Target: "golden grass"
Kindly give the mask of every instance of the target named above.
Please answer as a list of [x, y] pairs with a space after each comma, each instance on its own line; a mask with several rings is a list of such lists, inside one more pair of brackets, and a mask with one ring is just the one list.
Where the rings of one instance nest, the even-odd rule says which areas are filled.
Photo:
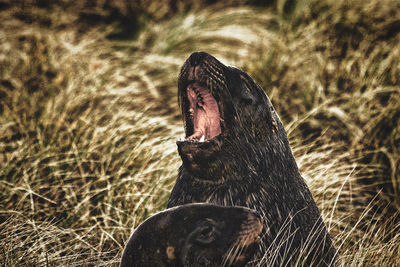
[[400, 88], [399, 39], [400, 7], [398, 1], [298, 1], [275, 1], [264, 7], [256, 7], [252, 0], [241, 6], [232, 1], [226, 9], [220, 2], [211, 6], [183, 1], [174, 6], [168, 1], [147, 5], [143, 2], [116, 1], [106, 7], [102, 1], [44, 1], [16, 2], [1, 1], [0, 60], [0, 265], [5, 266], [38, 265], [52, 266], [69, 265], [74, 266], [117, 265], [124, 244], [133, 229], [151, 214], [164, 209], [175, 180], [180, 162], [174, 142], [183, 134], [176, 98], [176, 81], [180, 66], [191, 51], [208, 51], [226, 63], [245, 69], [267, 92], [285, 123], [298, 164], [312, 192], [341, 255], [344, 266], [400, 266], [400, 245], [398, 211], [400, 204]]

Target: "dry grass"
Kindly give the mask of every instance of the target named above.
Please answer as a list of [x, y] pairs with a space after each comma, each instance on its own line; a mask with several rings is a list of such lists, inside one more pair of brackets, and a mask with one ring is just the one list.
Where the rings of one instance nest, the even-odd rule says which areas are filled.
[[43, 265], [48, 266], [117, 265], [123, 245], [134, 227], [151, 214], [164, 209], [180, 164], [174, 141], [183, 134], [176, 99], [176, 80], [180, 65], [191, 52], [197, 50], [208, 51], [225, 62], [245, 69], [267, 92], [285, 123], [300, 169], [312, 191], [346, 266], [400, 266], [400, 244], [398, 212], [400, 205], [400, 4], [396, 1], [297, 1], [272, 1], [264, 7], [256, 7], [253, 0], [239, 6], [234, 0], [226, 8], [220, 3], [209, 6], [207, 2], [165, 1], [149, 4], [142, 1], [89, 1], [41, 1], [0, 1], [0, 200], [0, 262], [1, 266]]

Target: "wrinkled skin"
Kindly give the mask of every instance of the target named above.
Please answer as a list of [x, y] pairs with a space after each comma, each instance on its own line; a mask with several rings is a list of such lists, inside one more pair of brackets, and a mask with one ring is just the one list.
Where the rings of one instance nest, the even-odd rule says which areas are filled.
[[[197, 202], [208, 202], [228, 206], [244, 206], [257, 210], [263, 215], [265, 231], [259, 253], [254, 257], [256, 262], [270, 249], [276, 247], [279, 252], [278, 259], [279, 264], [293, 264], [297, 262], [308, 264], [317, 262], [321, 266], [329, 266], [334, 262], [336, 251], [320, 215], [319, 211], [305, 182], [301, 176], [294, 158], [283, 126], [272, 104], [262, 89], [253, 81], [249, 75], [239, 69], [225, 65], [207, 53], [197, 51], [189, 57], [182, 67], [178, 83], [178, 96], [184, 123], [186, 139], [177, 142], [178, 148], [182, 161], [177, 181], [169, 200], [168, 207]], [[196, 97], [191, 97], [193, 87], [197, 87], [198, 96], [206, 95], [208, 102], [201, 103]], [[200, 111], [197, 118], [190, 110], [195, 104]], [[214, 133], [201, 139], [199, 130]], [[220, 117], [219, 122], [220, 128], [216, 127], [216, 116]], [[219, 107], [217, 112], [213, 106], [215, 101]], [[201, 122], [209, 120], [209, 124]], [[211, 95], [215, 100], [210, 100]]]
[[186, 266], [190, 267], [203, 266], [245, 266], [256, 250], [263, 225], [261, 217], [256, 211], [241, 207], [226, 207], [203, 203], [189, 204], [166, 210], [150, 217], [136, 229], [126, 244], [121, 261], [121, 267], [139, 266], [144, 267], [164, 266], [173, 267]]

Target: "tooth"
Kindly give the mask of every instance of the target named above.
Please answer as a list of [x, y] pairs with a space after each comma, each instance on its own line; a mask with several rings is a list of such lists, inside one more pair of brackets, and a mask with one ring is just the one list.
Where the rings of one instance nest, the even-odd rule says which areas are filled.
[[200, 139], [200, 142], [204, 142], [205, 138], [204, 134]]

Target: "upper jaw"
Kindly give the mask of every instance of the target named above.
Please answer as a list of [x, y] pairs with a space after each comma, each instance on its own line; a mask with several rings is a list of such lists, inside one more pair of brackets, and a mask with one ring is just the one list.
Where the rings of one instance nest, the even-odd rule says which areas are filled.
[[185, 138], [181, 138], [178, 143], [186, 142], [193, 145], [197, 143], [201, 143], [208, 142], [216, 138], [221, 136], [223, 127], [223, 121], [220, 110], [221, 110], [221, 104], [217, 101], [212, 93], [204, 83], [193, 80], [180, 82], [179, 87], [179, 95], [185, 126]]
[[[215, 85], [216, 79], [219, 81], [224, 80], [222, 68], [224, 65], [207, 53], [201, 52], [195, 52], [187, 59], [183, 65], [179, 76], [178, 85], [178, 96], [185, 127], [185, 138], [181, 138], [177, 143], [186, 143], [192, 145], [196, 144], [200, 147], [202, 143], [213, 143], [212, 140], [217, 141], [222, 141], [223, 133], [225, 127], [224, 116], [224, 109], [223, 97], [219, 96], [225, 91], [217, 85]], [[204, 101], [202, 103], [198, 102], [200, 98]], [[209, 76], [214, 74], [218, 76]]]

